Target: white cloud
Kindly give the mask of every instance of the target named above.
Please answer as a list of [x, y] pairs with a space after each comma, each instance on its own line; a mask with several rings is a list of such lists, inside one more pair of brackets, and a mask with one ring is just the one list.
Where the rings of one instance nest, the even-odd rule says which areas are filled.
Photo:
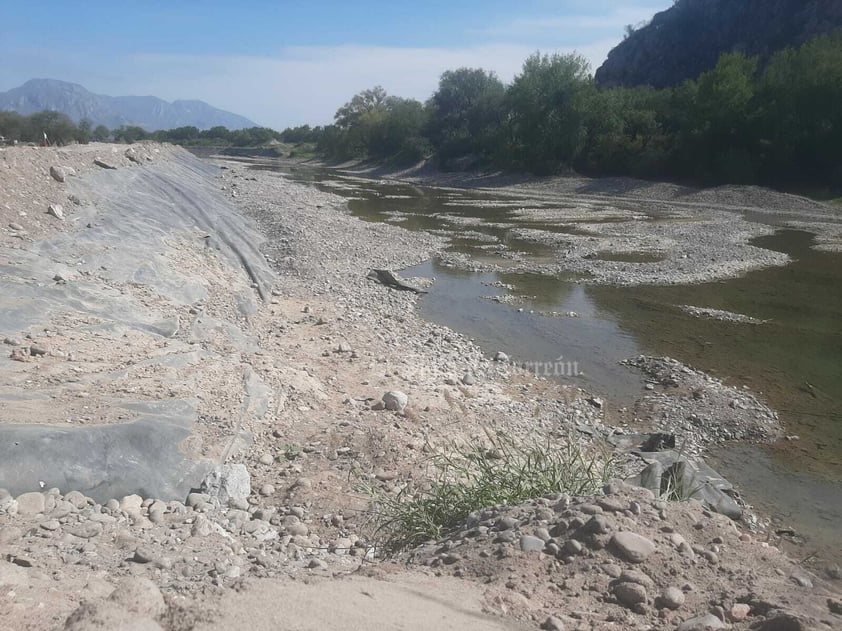
[[597, 32], [605, 32], [620, 33], [627, 24], [635, 25], [652, 17], [654, 11], [648, 6], [625, 6], [608, 12], [554, 16], [546, 16], [530, 18], [517, 18], [507, 23], [490, 28], [474, 32], [517, 40], [528, 38], [539, 38], [543, 40], [547, 37], [567, 39], [571, 37], [582, 38], [590, 38]]

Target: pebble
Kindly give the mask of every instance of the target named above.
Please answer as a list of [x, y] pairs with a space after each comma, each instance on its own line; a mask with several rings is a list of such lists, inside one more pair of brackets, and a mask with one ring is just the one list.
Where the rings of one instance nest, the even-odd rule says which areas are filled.
[[46, 500], [44, 494], [37, 492], [30, 492], [19, 495], [16, 499], [18, 512], [19, 515], [32, 515], [44, 512], [46, 507]]
[[545, 546], [545, 541], [541, 538], [530, 535], [523, 535], [520, 539], [520, 549], [525, 552], [541, 552]]
[[550, 616], [542, 623], [541, 628], [545, 631], [565, 631], [565, 625], [561, 620], [554, 616]]
[[404, 410], [408, 403], [408, 396], [400, 391], [394, 390], [385, 393], [381, 398], [386, 410], [401, 412]]
[[497, 351], [493, 357], [494, 361], [499, 362], [508, 362], [509, 360], [509, 356], [505, 353], [501, 351]]
[[635, 563], [643, 562], [647, 558], [655, 551], [655, 544], [650, 540], [638, 534], [626, 531], [622, 531], [614, 534], [611, 539], [611, 546], [619, 553], [621, 557], [630, 562]]
[[275, 492], [275, 487], [271, 484], [266, 483], [262, 485], [259, 490], [259, 495], [266, 497], [273, 495]]
[[72, 504], [75, 508], [80, 509], [88, 505], [88, 498], [78, 491], [71, 491], [64, 496], [64, 500]]
[[655, 584], [652, 578], [642, 572], [634, 570], [626, 570], [621, 573], [619, 580], [622, 582], [627, 582], [639, 584], [651, 589], [655, 587]]
[[508, 530], [516, 528], [520, 525], [520, 521], [510, 516], [504, 516], [497, 519], [495, 523], [495, 528], [499, 530]]
[[675, 610], [681, 607], [685, 601], [685, 595], [682, 590], [674, 586], [670, 586], [663, 590], [659, 600], [659, 604], [670, 609]]
[[80, 524], [65, 527], [65, 532], [77, 537], [87, 539], [93, 538], [101, 534], [103, 527], [101, 523], [88, 521]]
[[142, 564], [150, 563], [154, 562], [156, 556], [152, 548], [143, 546], [136, 549], [132, 558], [132, 561]]
[[725, 623], [716, 616], [710, 613], [706, 613], [686, 620], [677, 627], [676, 631], [705, 631], [716, 630], [725, 628]]
[[65, 182], [67, 175], [66, 171], [62, 168], [57, 166], [50, 166], [50, 174], [56, 181], [61, 183]]
[[739, 622], [745, 620], [748, 616], [751, 610], [749, 605], [744, 603], [737, 603], [731, 607], [729, 614], [730, 620], [734, 622]]
[[275, 461], [275, 459], [273, 455], [267, 453], [265, 454], [264, 454], [260, 457], [259, 462], [264, 465], [272, 465]]
[[64, 210], [62, 204], [49, 204], [47, 212], [49, 214], [60, 220], [64, 220]]
[[632, 607], [640, 603], [645, 603], [647, 599], [647, 593], [645, 587], [637, 583], [625, 582], [615, 585], [613, 591], [614, 595], [620, 603], [628, 607]]

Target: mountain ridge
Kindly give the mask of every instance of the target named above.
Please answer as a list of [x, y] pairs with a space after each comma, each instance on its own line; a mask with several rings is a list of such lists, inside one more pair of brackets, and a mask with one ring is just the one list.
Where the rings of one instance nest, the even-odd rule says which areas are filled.
[[0, 110], [14, 111], [27, 116], [47, 109], [61, 112], [77, 123], [83, 119], [89, 120], [93, 126], [102, 125], [112, 129], [125, 125], [135, 125], [150, 131], [188, 126], [206, 129], [216, 126], [223, 126], [233, 130], [258, 126], [254, 122], [242, 116], [216, 108], [200, 100], [178, 100], [169, 102], [154, 96], [107, 96], [91, 92], [82, 85], [59, 80], [38, 78], [30, 80], [20, 86], [0, 93]]
[[625, 87], [648, 86], [659, 88], [673, 87], [688, 79], [695, 80], [702, 73], [713, 68], [722, 54], [736, 52], [760, 57], [762, 63], [780, 49], [799, 46], [813, 37], [842, 28], [842, 2], [836, 0], [678, 0], [673, 6], [656, 14], [649, 24], [631, 32], [627, 38], [610, 51], [606, 60], [595, 74], [596, 83], [604, 87]]

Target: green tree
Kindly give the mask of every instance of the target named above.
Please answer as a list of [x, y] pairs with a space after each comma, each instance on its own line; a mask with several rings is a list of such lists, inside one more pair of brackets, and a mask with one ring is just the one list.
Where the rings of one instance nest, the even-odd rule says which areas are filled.
[[87, 118], [83, 118], [77, 126], [77, 133], [76, 138], [77, 142], [82, 144], [86, 144], [90, 142], [92, 134], [92, 126], [91, 122]]
[[544, 55], [537, 53], [526, 59], [521, 73], [515, 79], [509, 90], [508, 99], [511, 115], [512, 137], [512, 155], [520, 166], [539, 173], [553, 172], [563, 164], [570, 165], [576, 159], [586, 140], [585, 113], [587, 100], [585, 96], [592, 84], [588, 62], [581, 55]]
[[336, 126], [342, 129], [349, 129], [359, 124], [362, 116], [377, 111], [385, 109], [387, 94], [385, 90], [380, 85], [373, 88], [365, 90], [357, 94], [348, 102], [338, 109], [334, 117]]
[[842, 78], [842, 33], [812, 39], [798, 49], [781, 51], [772, 57], [760, 81], [759, 93], [761, 132], [766, 159], [764, 176], [770, 181], [798, 181], [809, 183], [842, 182]]
[[92, 136], [93, 140], [99, 142], [104, 142], [108, 140], [110, 136], [110, 132], [106, 126], [102, 125], [98, 125], [93, 129]]
[[445, 162], [450, 158], [474, 154], [478, 154], [487, 158], [492, 157], [500, 146], [504, 130], [503, 124], [505, 117], [504, 103], [506, 88], [495, 73], [480, 69], [461, 68], [443, 73], [437, 90], [428, 102], [430, 120], [427, 133], [439, 157]]
[[141, 127], [137, 126], [126, 126], [124, 125], [113, 131], [114, 140], [117, 142], [124, 142], [129, 144], [147, 139], [149, 136], [148, 132]]
[[54, 111], [49, 110], [31, 115], [28, 119], [28, 125], [29, 130], [27, 140], [34, 142], [41, 142], [45, 133], [50, 143], [63, 145], [74, 141], [77, 133], [77, 129], [73, 122], [64, 114]]
[[27, 130], [28, 120], [24, 117], [16, 112], [8, 111], [0, 111], [0, 134], [10, 141], [23, 140]]

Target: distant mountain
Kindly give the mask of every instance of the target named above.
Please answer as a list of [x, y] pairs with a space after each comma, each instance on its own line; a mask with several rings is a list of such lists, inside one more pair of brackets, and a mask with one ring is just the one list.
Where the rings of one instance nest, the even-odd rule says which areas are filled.
[[194, 126], [200, 129], [222, 126], [232, 129], [255, 127], [255, 123], [241, 116], [215, 108], [200, 100], [178, 100], [171, 103], [152, 96], [125, 96], [113, 97], [95, 94], [80, 85], [52, 79], [32, 79], [21, 86], [0, 94], [0, 110], [13, 111], [26, 115], [48, 110], [58, 111], [65, 114], [76, 123], [85, 118], [95, 126], [102, 124], [111, 129], [126, 125], [135, 125], [151, 131], [187, 126]]
[[595, 77], [598, 84], [606, 87], [647, 85], [658, 88], [675, 86], [687, 79], [696, 79], [699, 75], [715, 66], [720, 54], [736, 51], [751, 56], [760, 56], [763, 61], [779, 50], [800, 45], [812, 37], [842, 28], [842, 0], [677, 0], [672, 7], [655, 15], [649, 24], [633, 32], [609, 53], [607, 60], [597, 71]]

